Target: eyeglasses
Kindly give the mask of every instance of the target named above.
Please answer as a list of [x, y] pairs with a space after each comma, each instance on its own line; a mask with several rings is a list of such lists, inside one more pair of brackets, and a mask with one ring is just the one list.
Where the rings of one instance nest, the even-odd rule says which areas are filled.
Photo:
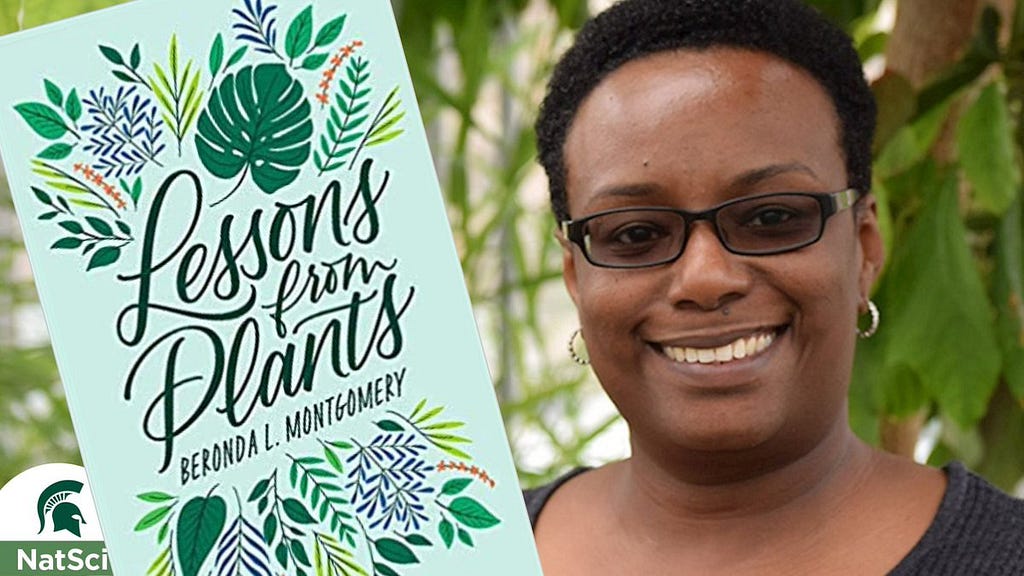
[[675, 261], [682, 255], [692, 224], [702, 220], [708, 221], [724, 248], [734, 254], [750, 256], [774, 255], [796, 250], [818, 242], [829, 217], [854, 205], [859, 195], [854, 188], [830, 193], [809, 193], [787, 192], [735, 199], [701, 212], [692, 212], [664, 207], [622, 208], [597, 213], [580, 219], [560, 222], [564, 237], [579, 246], [587, 260], [594, 266], [612, 268], [639, 268], [657, 266]]

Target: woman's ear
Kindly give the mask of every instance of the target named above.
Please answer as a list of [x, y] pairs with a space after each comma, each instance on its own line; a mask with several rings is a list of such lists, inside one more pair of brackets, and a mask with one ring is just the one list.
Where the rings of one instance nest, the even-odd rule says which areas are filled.
[[575, 257], [576, 253], [571, 242], [564, 236], [562, 230], [556, 229], [555, 235], [562, 249], [563, 279], [570, 297], [578, 309], [577, 288], [577, 282], [575, 262]]
[[869, 193], [854, 207], [855, 213], [855, 222], [858, 238], [861, 257], [861, 264], [859, 274], [859, 285], [862, 301], [865, 302], [871, 297], [872, 289], [884, 266], [885, 258], [884, 247], [879, 228], [877, 213], [877, 202], [874, 196]]

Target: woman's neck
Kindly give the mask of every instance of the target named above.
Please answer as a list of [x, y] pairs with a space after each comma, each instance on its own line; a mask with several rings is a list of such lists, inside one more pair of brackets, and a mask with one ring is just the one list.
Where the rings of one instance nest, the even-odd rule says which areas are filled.
[[787, 453], [792, 447], [776, 450], [767, 449], [725, 454], [668, 452], [663, 446], [649, 449], [641, 442], [633, 440], [633, 456], [620, 465], [612, 503], [618, 510], [617, 516], [627, 523], [632, 517], [647, 529], [663, 534], [696, 529], [705, 531], [716, 526], [724, 528], [734, 524], [761, 529], [761, 519], [768, 525], [784, 517], [789, 522], [802, 518], [819, 518], [855, 495], [869, 476], [874, 462], [874, 451], [854, 436], [844, 421], [834, 426], [822, 440], [808, 450]]

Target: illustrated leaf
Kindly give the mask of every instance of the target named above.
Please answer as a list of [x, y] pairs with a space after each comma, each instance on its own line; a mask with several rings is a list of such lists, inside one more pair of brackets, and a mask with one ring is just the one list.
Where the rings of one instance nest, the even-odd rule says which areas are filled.
[[283, 505], [284, 510], [288, 517], [294, 521], [301, 524], [314, 524], [316, 521], [301, 502], [292, 498], [284, 500]]
[[410, 548], [400, 541], [392, 538], [385, 537], [379, 539], [374, 542], [374, 546], [377, 551], [384, 559], [397, 564], [411, 564], [418, 563], [419, 559]]
[[339, 37], [343, 30], [347, 16], [343, 14], [324, 25], [319, 31], [314, 42], [315, 46], [320, 48], [329, 46], [332, 43]]
[[53, 202], [51, 197], [44, 191], [36, 187], [31, 187], [33, 192], [39, 201], [49, 206], [53, 206]]
[[321, 67], [325, 63], [329, 56], [329, 53], [319, 53], [307, 56], [303, 61], [301, 67], [307, 70], [315, 70]]
[[384, 576], [401, 576], [396, 571], [389, 566], [385, 564], [381, 563], [375, 563], [374, 566], [375, 573]]
[[107, 266], [114, 263], [120, 258], [121, 250], [119, 247], [109, 247], [98, 248], [91, 258], [87, 267], [87, 271]]
[[135, 525], [134, 530], [136, 532], [142, 532], [156, 525], [166, 517], [170, 513], [173, 508], [172, 506], [165, 506], [153, 510], [147, 514]]
[[49, 249], [56, 250], [73, 250], [81, 246], [83, 241], [69, 236], [69, 237], [58, 240], [51, 245]]
[[111, 47], [100, 45], [99, 48], [102, 54], [107, 60], [116, 65], [124, 65], [124, 61], [120, 53], [115, 49]]
[[291, 540], [291, 551], [297, 562], [309, 567], [311, 567], [310, 559], [302, 543], [298, 540]]
[[455, 537], [455, 529], [453, 524], [449, 520], [445, 519], [439, 524], [438, 530], [441, 537], [447, 548], [451, 548]]
[[285, 543], [283, 541], [279, 543], [275, 550], [275, 555], [278, 561], [284, 568], [288, 569], [288, 549]]
[[66, 158], [71, 155], [73, 148], [72, 146], [64, 143], [55, 143], [48, 147], [38, 154], [38, 158], [50, 160], [61, 160]]
[[292, 22], [289, 26], [286, 37], [285, 50], [286, 54], [292, 59], [297, 58], [303, 54], [309, 46], [312, 36], [313, 21], [312, 14], [312, 5], [305, 8]]
[[135, 44], [131, 52], [130, 59], [130, 67], [133, 69], [137, 69], [141, 62], [141, 55], [140, 48], [139, 44]]
[[64, 106], [65, 111], [69, 118], [76, 122], [82, 117], [82, 105], [76, 89], [72, 89], [69, 93]]
[[80, 234], [84, 233], [84, 229], [79, 223], [72, 221], [65, 221], [58, 224], [63, 228], [69, 232], [73, 234]]
[[179, 514], [176, 533], [176, 546], [183, 576], [197, 576], [204, 562], [209, 555], [225, 525], [226, 507], [224, 500], [218, 496], [197, 497], [186, 503]]
[[323, 450], [328, 463], [340, 474], [344, 473], [343, 467], [340, 458], [331, 450], [325, 446], [324, 446]]
[[114, 232], [111, 226], [106, 222], [96, 217], [87, 216], [85, 219], [88, 223], [95, 231], [104, 236], [114, 236]]
[[224, 56], [224, 43], [222, 34], [218, 33], [213, 43], [209, 57], [209, 67], [212, 76], [216, 76], [220, 71]]
[[496, 517], [480, 503], [473, 499], [468, 497], [458, 497], [451, 502], [448, 508], [456, 520], [460, 523], [468, 527], [478, 529], [483, 529], [492, 527], [500, 523], [500, 520]]
[[464, 490], [472, 483], [472, 479], [468, 478], [459, 478], [457, 479], [452, 479], [448, 481], [443, 485], [441, 493], [444, 495], [456, 495]]
[[312, 130], [311, 108], [300, 83], [292, 78], [283, 64], [262, 64], [255, 67], [244, 67], [236, 74], [229, 74], [212, 93], [207, 107], [200, 116], [196, 141], [201, 162], [214, 176], [224, 179], [234, 178], [245, 169], [251, 172], [254, 183], [265, 193], [272, 194], [293, 182], [310, 155]]
[[473, 540], [469, 532], [459, 527], [458, 532], [458, 536], [459, 540], [463, 542], [466, 545], [471, 547], [475, 546]]
[[419, 534], [411, 534], [403, 537], [409, 543], [415, 546], [432, 546], [432, 543], [428, 539], [423, 536]]
[[161, 492], [148, 492], [137, 495], [137, 498], [145, 502], [154, 503], [160, 503], [173, 500], [176, 498], [169, 494]]
[[277, 517], [273, 514], [269, 514], [264, 522], [263, 533], [265, 542], [269, 545], [273, 542], [277, 532], [278, 524]]
[[127, 83], [139, 83], [136, 79], [130, 75], [119, 70], [114, 70], [113, 75], [118, 79]]
[[375, 423], [377, 427], [384, 431], [389, 432], [399, 432], [405, 430], [402, 426], [396, 422], [391, 420], [385, 419], [379, 421]]
[[16, 105], [15, 109], [29, 125], [36, 134], [50, 140], [56, 140], [62, 138], [68, 132], [68, 128], [58, 112], [46, 104], [30, 102]]
[[247, 51], [248, 46], [243, 46], [237, 49], [236, 49], [229, 59], [225, 68], [229, 68], [241, 61]]
[[258, 482], [254, 487], [247, 500], [248, 502], [252, 502], [257, 500], [263, 496], [267, 491], [269, 487], [269, 479], [263, 479]]
[[58, 86], [48, 79], [44, 79], [44, 85], [48, 100], [58, 108], [63, 108], [64, 99], [62, 91]]
[[171, 548], [166, 546], [163, 551], [153, 562], [147, 571], [147, 575], [158, 576], [164, 576], [169, 572], [170, 564], [170, 556]]

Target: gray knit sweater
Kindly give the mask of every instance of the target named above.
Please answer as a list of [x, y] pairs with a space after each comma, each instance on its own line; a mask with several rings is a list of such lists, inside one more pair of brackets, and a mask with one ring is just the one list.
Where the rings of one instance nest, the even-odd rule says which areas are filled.
[[[944, 468], [948, 478], [948, 486], [934, 520], [919, 542], [890, 574], [890, 576], [1024, 576], [1024, 501], [1012, 498], [969, 471], [961, 463], [952, 463]], [[523, 492], [531, 523], [535, 524], [540, 512], [552, 493], [568, 480], [587, 469], [581, 468], [572, 471], [549, 484]]]

